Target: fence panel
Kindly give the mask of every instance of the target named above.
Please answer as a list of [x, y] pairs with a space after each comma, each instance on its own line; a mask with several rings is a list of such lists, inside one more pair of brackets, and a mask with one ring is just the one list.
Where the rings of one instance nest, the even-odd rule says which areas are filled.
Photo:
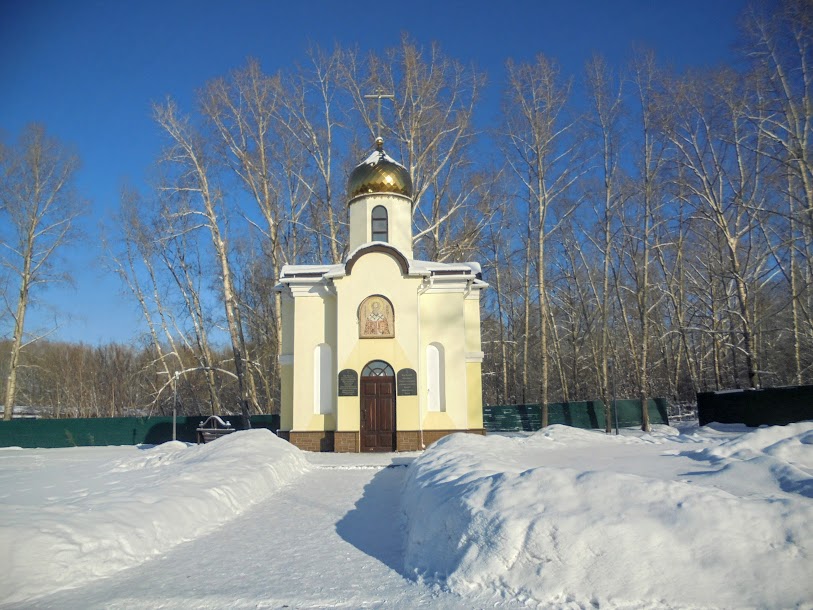
[[699, 424], [704, 425], [712, 422], [727, 423], [741, 423], [751, 427], [757, 427], [761, 425], [783, 425], [800, 421], [813, 420], [813, 385], [775, 388], [698, 393], [697, 398]]
[[[526, 405], [501, 405], [484, 407], [484, 426], [487, 431], [535, 431], [541, 429], [541, 411], [539, 403]], [[600, 400], [563, 403], [549, 403], [548, 408], [548, 423], [565, 425], [585, 429], [605, 429], [604, 403]], [[642, 423], [641, 412], [641, 401], [634, 399], [620, 399], [613, 402], [617, 411], [619, 427], [640, 427]], [[648, 399], [648, 410], [651, 424], [668, 424], [668, 401], [663, 398]], [[613, 412], [611, 426], [615, 428], [615, 412]]]
[[[46, 419], [19, 419], [0, 423], [0, 446], [5, 447], [13, 446], [27, 448], [50, 448], [84, 446], [159, 444], [172, 439], [172, 417], [152, 417], [146, 418], [124, 417], [122, 418]], [[177, 421], [177, 440], [196, 443], [196, 428], [209, 416], [178, 416]], [[279, 415], [256, 415], [251, 417], [252, 428], [268, 428], [275, 432], [279, 425]], [[241, 416], [223, 417], [239, 428], [241, 423]]]

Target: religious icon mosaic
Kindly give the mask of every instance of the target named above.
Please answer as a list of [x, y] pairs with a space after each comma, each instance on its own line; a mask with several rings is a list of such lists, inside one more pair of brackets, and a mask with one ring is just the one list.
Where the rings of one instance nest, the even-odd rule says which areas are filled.
[[364, 300], [359, 307], [359, 338], [394, 338], [394, 312], [391, 304], [386, 298], [377, 295], [373, 295]]

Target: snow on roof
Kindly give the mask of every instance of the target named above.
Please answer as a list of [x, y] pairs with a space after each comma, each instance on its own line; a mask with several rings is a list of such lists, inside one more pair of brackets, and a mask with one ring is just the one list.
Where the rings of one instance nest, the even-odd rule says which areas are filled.
[[401, 249], [394, 245], [388, 242], [378, 241], [373, 241], [369, 242], [363, 243], [347, 254], [345, 261], [346, 262], [353, 258], [361, 251], [372, 246], [382, 246], [393, 250], [400, 254], [405, 259], [409, 261], [409, 259]]
[[[280, 278], [281, 283], [294, 278], [307, 278], [332, 279], [346, 276], [345, 268], [346, 262], [351, 260], [363, 250], [372, 246], [383, 246], [401, 255], [408, 263], [409, 275], [429, 276], [437, 274], [448, 275], [471, 275], [476, 276], [481, 273], [481, 266], [478, 262], [447, 263], [410, 259], [399, 248], [388, 242], [372, 241], [360, 245], [348, 254], [344, 263], [329, 265], [284, 265], [281, 271]], [[485, 282], [480, 282], [481, 285], [486, 286]]]
[[474, 262], [452, 263], [446, 263], [418, 260], [410, 260], [410, 271], [414, 271], [418, 274], [429, 274], [434, 271], [459, 271], [464, 274], [476, 274], [481, 273], [481, 267], [479, 263]]
[[360, 167], [364, 165], [370, 165], [374, 166], [383, 160], [396, 165], [406, 170], [405, 166], [396, 161], [382, 150], [375, 149], [366, 159], [355, 167]]
[[344, 270], [344, 264], [338, 264], [336, 265], [284, 265], [281, 270], [280, 275], [281, 279], [296, 277], [320, 277], [330, 273], [334, 273], [338, 270]]

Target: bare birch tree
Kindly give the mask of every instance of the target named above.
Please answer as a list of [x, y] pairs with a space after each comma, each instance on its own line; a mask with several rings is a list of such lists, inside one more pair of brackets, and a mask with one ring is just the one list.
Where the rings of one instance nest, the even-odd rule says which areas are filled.
[[678, 99], [674, 115], [678, 119], [669, 137], [676, 148], [684, 179], [680, 186], [685, 190], [687, 201], [711, 229], [709, 245], [719, 252], [720, 272], [719, 280], [729, 296], [730, 303], [726, 304], [729, 321], [731, 356], [735, 361], [739, 352], [744, 357], [748, 387], [755, 387], [759, 384], [757, 347], [754, 341], [755, 322], [751, 302], [753, 283], [765, 253], [757, 237], [758, 216], [764, 213], [764, 161], [759, 153], [764, 145], [764, 133], [752, 130], [738, 77], [727, 72], [712, 76], [714, 86], [708, 87], [709, 76], [687, 80], [672, 89]]
[[516, 342], [509, 338], [512, 325], [506, 306], [506, 301], [510, 298], [511, 270], [510, 260], [511, 256], [510, 248], [512, 243], [510, 225], [514, 217], [504, 198], [492, 204], [499, 212], [494, 221], [488, 228], [487, 235], [488, 240], [485, 246], [485, 250], [487, 258], [486, 271], [495, 278], [493, 285], [495, 293], [493, 297], [496, 307], [496, 319], [498, 324], [496, 341], [499, 345], [499, 355], [500, 367], [497, 387], [500, 404], [509, 404], [510, 383], [509, 378], [509, 351], [515, 348], [509, 348], [509, 343], [515, 346]]
[[162, 187], [164, 191], [188, 195], [193, 207], [179, 209], [177, 213], [197, 218], [210, 235], [218, 272], [219, 286], [223, 303], [238, 389], [240, 406], [245, 426], [250, 428], [250, 413], [257, 408], [256, 391], [250, 367], [243, 327], [224, 228], [223, 209], [225, 197], [216, 180], [216, 163], [211, 152], [207, 148], [203, 136], [193, 128], [189, 119], [179, 115], [176, 105], [171, 99], [164, 104], [154, 106], [155, 119], [170, 138], [170, 146], [163, 161], [174, 165], [177, 171], [176, 182]]
[[567, 116], [566, 107], [570, 93], [571, 83], [561, 83], [558, 66], [540, 54], [533, 63], [523, 64], [507, 63], [508, 84], [504, 99], [504, 123], [501, 140], [503, 154], [517, 181], [517, 191], [521, 192], [534, 228], [536, 267], [536, 294], [539, 319], [541, 369], [539, 383], [543, 428], [548, 422], [549, 360], [548, 347], [549, 309], [546, 280], [546, 243], [548, 238], [575, 208], [566, 198], [569, 190], [580, 176], [581, 168], [577, 157], [578, 141], [575, 135], [576, 119]]
[[[789, 216], [791, 244], [788, 251], [788, 268], [782, 270], [790, 284], [795, 378], [796, 383], [802, 383], [802, 353], [800, 347], [810, 333], [810, 314], [809, 283], [802, 278], [810, 268], [800, 265], [800, 259], [807, 259], [803, 253], [807, 243], [805, 236], [813, 232], [813, 67], [810, 62], [813, 49], [813, 5], [807, 0], [783, 0], [774, 5], [771, 13], [756, 5], [746, 11], [744, 25], [747, 41], [747, 53], [759, 83], [752, 110], [754, 121], [772, 145], [762, 151], [784, 167], [787, 175], [783, 184], [788, 204], [785, 213]], [[801, 321], [807, 319], [807, 333], [803, 331]], [[787, 259], [779, 258], [780, 265]]]
[[746, 12], [745, 27], [750, 42], [749, 53], [757, 74], [764, 84], [759, 97], [761, 116], [757, 122], [760, 130], [782, 151], [776, 157], [796, 179], [800, 187], [799, 198], [805, 221], [813, 227], [813, 66], [810, 61], [813, 50], [813, 4], [808, 0], [783, 0], [777, 3], [776, 11], [767, 15], [754, 5]]
[[350, 102], [344, 99], [344, 65], [348, 53], [337, 47], [329, 54], [315, 47], [309, 51], [307, 64], [283, 75], [278, 107], [274, 112], [283, 132], [282, 136], [299, 149], [296, 158], [301, 164], [292, 168], [310, 212], [310, 229], [320, 251], [325, 243], [325, 255], [334, 263], [340, 262], [345, 254], [346, 216], [343, 175], [338, 170], [341, 157], [338, 151], [338, 143]]
[[[171, 279], [179, 296], [184, 319], [192, 326], [190, 330], [178, 324], [177, 317], [172, 315], [175, 333], [167, 333], [179, 337], [189, 353], [193, 355], [206, 381], [212, 414], [220, 415], [222, 411], [215, 375], [218, 364], [214, 356], [208, 331], [212, 327], [203, 304], [204, 285], [208, 280], [201, 257], [201, 253], [194, 237], [194, 232], [182, 225], [190, 219], [186, 216], [178, 216], [170, 210], [165, 209], [162, 218], [168, 220], [158, 233], [160, 242], [155, 250], [158, 259]], [[160, 306], [160, 302], [156, 300], [156, 305]], [[187, 367], [181, 366], [180, 371]]]
[[[173, 372], [170, 366], [170, 359], [180, 359], [180, 354], [167, 322], [167, 314], [158, 289], [158, 282], [153, 262], [155, 247], [152, 230], [143, 222], [143, 202], [135, 190], [125, 189], [122, 194], [121, 209], [117, 224], [120, 233], [118, 242], [120, 247], [119, 251], [114, 251], [114, 244], [107, 245], [109, 258], [113, 270], [137, 302], [148, 333], [149, 343], [155, 355], [155, 360], [149, 362], [147, 368], [151, 371], [156, 369], [165, 376], [166, 382], [172, 378]], [[160, 388], [163, 384], [159, 383], [152, 386], [153, 405], [160, 399]], [[162, 338], [166, 340], [169, 347], [169, 353], [165, 350]]]
[[635, 299], [640, 337], [640, 344], [633, 349], [631, 353], [636, 365], [638, 392], [641, 403], [642, 428], [646, 433], [651, 431], [648, 411], [650, 354], [651, 341], [650, 332], [652, 313], [661, 299], [654, 297], [652, 263], [659, 246], [655, 241], [659, 212], [663, 209], [664, 189], [663, 169], [667, 159], [667, 148], [666, 139], [658, 128], [660, 110], [658, 102], [660, 95], [657, 71], [653, 53], [639, 53], [632, 62], [632, 80], [639, 108], [640, 151], [638, 158], [638, 168], [634, 199], [639, 203], [638, 221], [631, 236], [640, 244], [640, 258], [632, 258]]
[[[489, 216], [476, 212], [468, 213], [487, 197], [486, 182], [472, 175], [470, 149], [474, 136], [472, 117], [484, 79], [481, 73], [448, 57], [434, 44], [424, 51], [405, 36], [399, 47], [386, 51], [383, 56], [371, 55], [363, 65], [355, 53], [347, 57], [346, 85], [372, 141], [378, 135], [374, 109], [366, 101], [363, 95], [377, 92], [394, 93], [392, 121], [385, 121], [383, 138], [398, 147], [399, 157], [409, 171], [413, 182], [413, 219], [416, 225], [413, 237], [414, 247], [422, 249], [430, 260], [442, 261], [459, 255], [460, 249], [469, 250], [487, 224]], [[459, 223], [465, 217], [469, 222]]]
[[78, 157], [55, 139], [47, 135], [43, 126], [34, 124], [25, 127], [16, 146], [10, 147], [0, 144], [0, 241], [3, 253], [0, 261], [16, 282], [16, 295], [3, 295], [13, 324], [4, 400], [4, 420], [10, 420], [13, 415], [21, 350], [38, 338], [25, 339], [26, 314], [37, 289], [45, 284], [69, 280], [69, 274], [58, 265], [58, 256], [76, 235], [76, 220], [84, 211], [85, 205], [75, 192], [74, 179], [79, 163]]
[[[260, 250], [265, 261], [263, 267], [269, 270], [269, 281], [262, 286], [272, 293], [273, 302], [269, 311], [255, 304], [264, 300], [245, 294], [240, 301], [251, 337], [264, 339], [253, 346], [255, 354], [264, 351], [266, 341], [271, 352], [266, 367], [253, 366], [266, 388], [279, 386], [279, 367], [281, 314], [280, 294], [271, 290], [279, 277], [282, 265], [296, 255], [297, 244], [289, 242], [293, 247], [290, 255], [286, 250], [286, 237], [292, 224], [298, 222], [301, 212], [296, 193], [313, 187], [302, 176], [302, 167], [297, 164], [305, 156], [292, 154], [290, 140], [305, 137], [300, 133], [294, 138], [279, 121], [283, 93], [279, 76], [264, 75], [257, 60], [249, 60], [246, 66], [231, 73], [228, 78], [211, 81], [202, 94], [202, 111], [214, 127], [224, 162], [236, 176], [239, 187], [249, 195], [254, 208], [244, 212], [245, 219], [261, 236]], [[277, 409], [273, 393], [265, 392], [272, 412]], [[261, 221], [254, 220], [255, 210], [259, 212]], [[293, 186], [288, 179], [292, 172], [295, 176]]]
[[616, 231], [614, 220], [623, 195], [619, 186], [620, 177], [621, 139], [620, 125], [624, 109], [623, 86], [602, 57], [595, 57], [587, 64], [587, 82], [591, 107], [589, 122], [593, 127], [593, 140], [599, 142], [600, 183], [599, 194], [595, 199], [594, 210], [597, 220], [598, 233], [594, 238], [589, 231], [584, 232], [597, 250], [602, 262], [599, 281], [591, 281], [600, 317], [597, 333], [598, 346], [597, 355], [599, 394], [604, 404], [605, 432], [610, 433], [612, 424], [609, 363], [611, 358], [610, 339], [610, 327], [612, 300], [611, 287], [611, 263], [613, 256], [613, 242]]

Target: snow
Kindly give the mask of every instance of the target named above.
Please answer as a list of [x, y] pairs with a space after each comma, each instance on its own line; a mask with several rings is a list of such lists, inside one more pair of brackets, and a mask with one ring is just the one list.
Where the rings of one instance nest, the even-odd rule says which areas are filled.
[[403, 165], [396, 161], [382, 150], [376, 149], [361, 163], [355, 167], [357, 168], [366, 165], [374, 166], [383, 161], [396, 165], [404, 169], [406, 169]]
[[[407, 258], [406, 254], [397, 247], [388, 242], [370, 241], [359, 245], [355, 249], [348, 253], [345, 260], [348, 261], [355, 257], [359, 252], [373, 246], [384, 246], [398, 253], [408, 261], [410, 275], [430, 276], [433, 271], [454, 272], [467, 276], [475, 276], [481, 273], [481, 266], [478, 262], [444, 263]], [[310, 283], [319, 282], [322, 278], [331, 279], [346, 277], [345, 264], [323, 265], [312, 265], [304, 264], [292, 265], [283, 265], [280, 276], [284, 283]], [[488, 285], [481, 280], [476, 280], [477, 285], [484, 287]]]
[[720, 425], [682, 430], [662, 426], [650, 435], [624, 430], [621, 436], [554, 426], [533, 435], [450, 436], [420, 454], [318, 454], [302, 452], [262, 430], [238, 432], [201, 446], [171, 443], [153, 447], [110, 447], [0, 450], [0, 606], [18, 608], [248, 608], [295, 607], [480, 608], [484, 607], [603, 608], [813, 607], [811, 547], [813, 543], [813, 422], [758, 429]]
[[335, 274], [344, 275], [344, 264], [327, 265], [307, 264], [285, 264], [281, 271], [281, 277], [290, 279], [298, 274]]
[[720, 432], [706, 428], [685, 437], [668, 428], [647, 437], [616, 436], [555, 425], [528, 438], [485, 438], [457, 435], [440, 440], [412, 465], [404, 492], [404, 509], [409, 518], [405, 562], [407, 572], [428, 583], [439, 583], [460, 594], [489, 590], [542, 607], [556, 608], [743, 607], [794, 607], [813, 603], [811, 575], [813, 543], [813, 446], [813, 423], [755, 430], [723, 441]]
[[42, 592], [44, 588], [59, 589], [109, 575], [155, 557], [181, 542], [200, 537], [227, 523], [246, 508], [267, 498], [273, 491], [309, 469], [300, 452], [264, 428], [226, 436], [208, 445], [190, 446], [178, 441], [143, 450], [137, 447], [0, 451], [0, 469], [0, 518], [0, 549], [4, 549], [0, 564], [0, 589], [4, 601], [16, 602]]

